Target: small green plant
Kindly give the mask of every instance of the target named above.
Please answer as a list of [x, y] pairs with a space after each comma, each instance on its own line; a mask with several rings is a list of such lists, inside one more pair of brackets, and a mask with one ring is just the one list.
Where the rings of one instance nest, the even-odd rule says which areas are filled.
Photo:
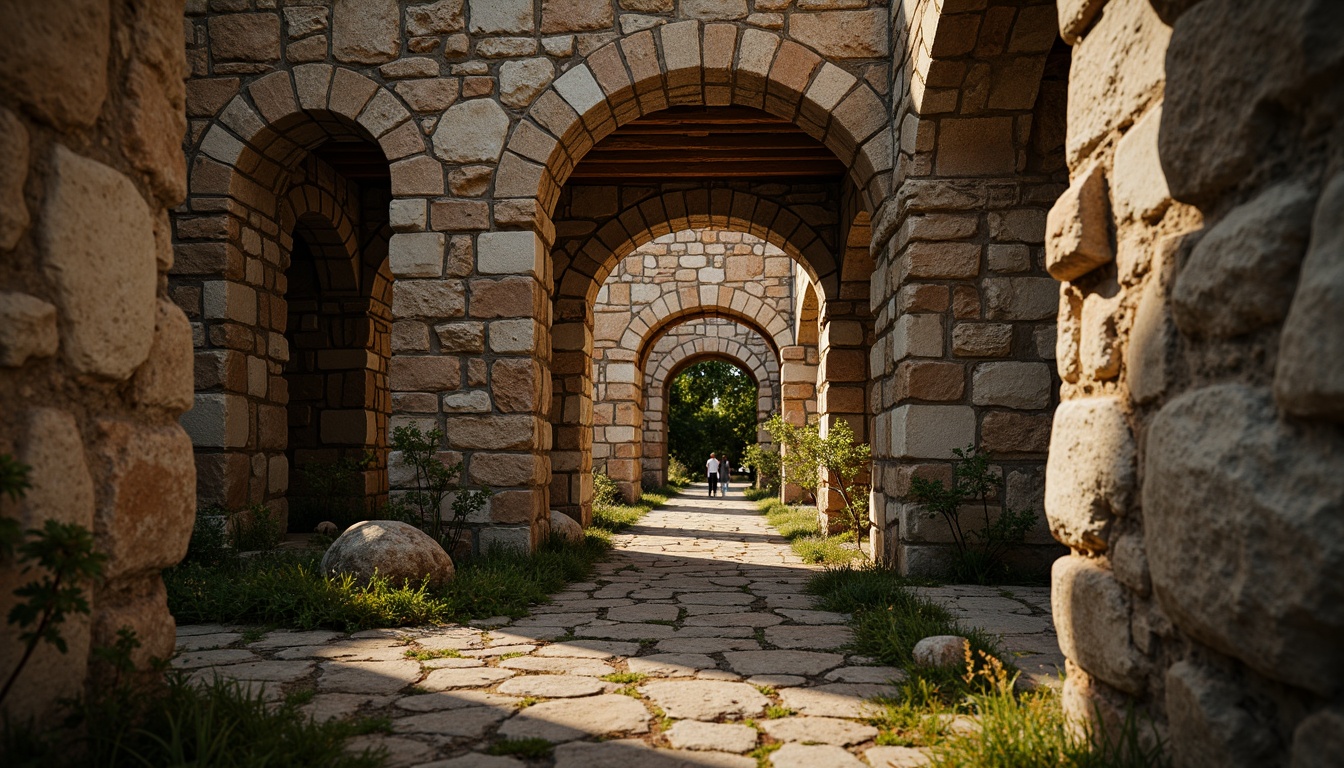
[[527, 759], [542, 759], [548, 757], [552, 752], [555, 746], [550, 742], [544, 739], [532, 737], [519, 739], [505, 739], [495, 742], [486, 750], [488, 754], [496, 756], [515, 756]]
[[205, 507], [197, 510], [196, 516], [184, 562], [192, 562], [215, 566], [233, 556], [236, 552], [228, 546], [227, 515], [217, 507]]
[[615, 691], [618, 694], [627, 696], [632, 698], [641, 699], [643, 698], [643, 694], [639, 692], [637, 686], [633, 685], [627, 685], [619, 688]]
[[622, 684], [637, 684], [643, 682], [648, 676], [641, 673], [625, 672], [616, 672], [601, 677], [601, 679], [607, 682]]
[[781, 415], [775, 414], [763, 425], [776, 445], [780, 446], [780, 482], [796, 486], [808, 494], [808, 502], [815, 503], [820, 478], [821, 456], [820, 434], [816, 424], [796, 425], [785, 421]]
[[675, 457], [669, 457], [668, 461], [667, 476], [667, 481], [669, 485], [678, 488], [684, 488], [694, 483], [694, 480], [689, 469], [683, 462]]
[[792, 716], [795, 712], [791, 709], [778, 705], [771, 704], [766, 707], [764, 715], [766, 719], [777, 719]]
[[[483, 508], [491, 493], [489, 488], [470, 489], [458, 483], [464, 464], [446, 465], [440, 457], [440, 449], [444, 436], [442, 430], [435, 428], [426, 433], [414, 424], [394, 428], [391, 446], [399, 457], [399, 461], [413, 472], [415, 487], [399, 494], [388, 506], [390, 516], [416, 526], [436, 540], [450, 554], [455, 554], [469, 518]], [[445, 522], [444, 503], [449, 497], [450, 516]]]
[[423, 662], [444, 658], [462, 658], [462, 654], [457, 649], [410, 649], [405, 652], [405, 657], [411, 659]]
[[594, 507], [609, 507], [618, 505], [621, 501], [620, 490], [614, 481], [604, 472], [600, 470], [593, 470], [593, 494], [592, 503]]
[[782, 460], [778, 447], [773, 444], [753, 444], [746, 447], [741, 466], [753, 468], [757, 474], [759, 489], [748, 489], [764, 491], [768, 495], [774, 495], [778, 493], [781, 473]]
[[[16, 558], [23, 574], [36, 570], [40, 576], [12, 591], [19, 601], [14, 604], [7, 617], [8, 623], [18, 629], [18, 638], [24, 649], [0, 688], [0, 702], [4, 701], [39, 645], [45, 643], [63, 654], [69, 649], [61, 631], [64, 623], [71, 615], [90, 614], [90, 605], [85, 594], [87, 588], [101, 577], [106, 556], [95, 551], [93, 534], [86, 527], [47, 519], [41, 529], [29, 529], [24, 535], [16, 535], [18, 524], [7, 525], [4, 534], [4, 559]], [[6, 455], [0, 463], [0, 490], [13, 501], [23, 497], [29, 487], [28, 467]]]
[[227, 517], [227, 530], [235, 550], [239, 552], [267, 551], [276, 549], [284, 539], [284, 527], [280, 518], [272, 509], [261, 503], [255, 503]]
[[748, 753], [748, 756], [756, 760], [758, 768], [771, 768], [771, 754], [783, 747], [783, 742], [773, 742], [766, 744], [760, 745]]
[[[969, 445], [964, 449], [952, 449], [958, 461], [954, 463], [951, 485], [945, 485], [942, 480], [916, 477], [911, 480], [911, 498], [923, 507], [928, 518], [943, 517], [954, 540], [956, 555], [953, 575], [958, 581], [985, 584], [1010, 576], [1004, 560], [1010, 550], [1023, 544], [1027, 535], [1037, 522], [1037, 515], [1029, 509], [1016, 510], [1008, 506], [1000, 474], [990, 466], [992, 456]], [[961, 516], [963, 508], [976, 506], [982, 512], [983, 524], [980, 530], [968, 530], [962, 524]], [[998, 499], [1000, 511], [996, 519], [990, 520], [991, 501]]]

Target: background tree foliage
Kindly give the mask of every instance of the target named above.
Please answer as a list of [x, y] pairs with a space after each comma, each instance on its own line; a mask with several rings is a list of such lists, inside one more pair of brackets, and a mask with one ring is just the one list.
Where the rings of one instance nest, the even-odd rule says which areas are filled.
[[710, 452], [729, 457], [735, 468], [743, 457], [747, 446], [756, 442], [757, 386], [749, 376], [733, 364], [716, 359], [692, 365], [679, 374], [668, 387], [668, 448], [670, 455], [686, 464], [694, 473], [701, 473]]

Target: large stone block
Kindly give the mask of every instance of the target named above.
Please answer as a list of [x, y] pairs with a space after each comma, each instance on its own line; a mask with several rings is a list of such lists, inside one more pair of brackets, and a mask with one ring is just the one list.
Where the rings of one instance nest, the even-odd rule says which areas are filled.
[[77, 371], [124, 381], [147, 357], [154, 333], [158, 273], [153, 221], [148, 207], [133, 183], [118, 171], [57, 145], [53, 151], [41, 226], [43, 272], [52, 282], [59, 311], [63, 355]]
[[1265, 723], [1241, 705], [1244, 693], [1238, 683], [1213, 668], [1191, 661], [1180, 661], [1167, 670], [1165, 701], [1171, 745], [1176, 764], [1193, 768], [1244, 768], [1280, 764], [1278, 739]]
[[146, 362], [136, 371], [133, 382], [135, 399], [138, 404], [162, 408], [176, 414], [183, 413], [192, 407], [194, 400], [194, 375], [192, 330], [189, 322], [182, 310], [168, 300], [160, 299], [158, 303], [154, 339]]
[[463, 0], [439, 0], [439, 2], [423, 5], [408, 6], [406, 10], [406, 33], [412, 36], [428, 36], [459, 32], [464, 29]]
[[1275, 396], [1281, 407], [1288, 412], [1303, 417], [1323, 417], [1337, 422], [1344, 421], [1344, 361], [1339, 353], [1344, 347], [1344, 178], [1343, 174], [1335, 176], [1322, 195], [1313, 220], [1310, 245], [1281, 337], [1274, 383]]
[[1068, 83], [1068, 125], [1066, 151], [1070, 167], [1077, 168], [1093, 148], [1113, 130], [1135, 117], [1152, 101], [1161, 97], [1167, 46], [1172, 32], [1153, 11], [1148, 0], [1109, 0], [1104, 13], [1079, 44], [1073, 48]]
[[209, 448], [238, 448], [247, 445], [250, 433], [250, 420], [247, 400], [240, 395], [225, 393], [196, 393], [193, 408], [180, 416], [180, 422], [195, 446]]
[[30, 155], [28, 131], [17, 115], [11, 111], [0, 107], [0, 249], [5, 250], [13, 249], [30, 224], [30, 216], [24, 196], [24, 187], [27, 179]]
[[456, 280], [397, 280], [393, 286], [393, 316], [398, 319], [443, 319], [461, 317], [465, 314], [466, 304], [465, 288], [461, 282]]
[[1096, 677], [1115, 687], [1132, 694], [1141, 693], [1145, 685], [1143, 660], [1131, 641], [1129, 609], [1123, 588], [1111, 572], [1092, 559], [1071, 555], [1056, 560], [1052, 569], [1051, 606], [1060, 649], [1065, 656]]
[[400, 22], [400, 10], [398, 0], [334, 0], [332, 26], [332, 54], [338, 61], [360, 64], [378, 64], [394, 60], [401, 51]]
[[1047, 216], [1046, 233], [1046, 270], [1059, 281], [1073, 280], [1111, 261], [1114, 256], [1110, 242], [1109, 219], [1103, 168], [1096, 163], [1079, 175], [1055, 203]]
[[951, 460], [953, 448], [964, 448], [975, 443], [976, 421], [974, 410], [968, 406], [954, 406], [911, 404], [897, 407], [891, 416], [891, 448], [894, 458], [922, 458]]
[[1158, 150], [1158, 138], [1162, 109], [1160, 103], [1129, 129], [1117, 144], [1110, 181], [1117, 219], [1121, 222], [1132, 220], [1152, 220], [1160, 217], [1171, 203], [1170, 191], [1160, 161]]
[[611, 2], [591, 2], [587, 0], [543, 0], [541, 10], [541, 33], [548, 34], [606, 29], [613, 26], [614, 16]]
[[30, 467], [29, 478], [30, 485], [21, 504], [20, 522], [24, 529], [39, 528], [48, 519], [92, 527], [94, 503], [94, 488], [86, 460], [83, 440], [74, 416], [67, 412], [51, 408], [35, 408], [27, 415], [24, 441], [18, 450], [18, 459]]
[[1168, 403], [1148, 426], [1143, 493], [1144, 533], [1154, 591], [1174, 623], [1191, 636], [1267, 676], [1327, 696], [1344, 686], [1344, 657], [1337, 652], [1344, 633], [1344, 583], [1335, 576], [1344, 569], [1344, 473], [1340, 473], [1338, 457], [1344, 454], [1344, 439], [1333, 428], [1299, 426], [1279, 421], [1267, 392], [1232, 383], [1192, 391]]
[[512, 107], [521, 108], [528, 106], [554, 78], [554, 65], [546, 58], [535, 58], [517, 61], [509, 61], [501, 65], [499, 78], [500, 86], [500, 98], [503, 103]]
[[269, 62], [280, 59], [280, 16], [274, 13], [240, 13], [215, 16], [208, 21], [211, 55], [217, 61]]
[[1046, 469], [1045, 509], [1053, 535], [1062, 543], [1081, 550], [1102, 551], [1108, 547], [1108, 530], [1113, 517], [1127, 514], [1136, 490], [1136, 445], [1121, 403], [1116, 397], [1096, 397], [1065, 401], [1056, 409]]
[[815, 13], [793, 13], [788, 18], [788, 31], [792, 38], [813, 49], [825, 59], [834, 60], [852, 58], [860, 59], [879, 58], [888, 54], [887, 13], [881, 9], [876, 8], [869, 10], [846, 10]]
[[533, 9], [532, 0], [468, 0], [469, 30], [475, 34], [528, 34], [534, 30]]
[[59, 344], [56, 306], [27, 294], [0, 292], [0, 367], [21, 367], [31, 357], [49, 357], [57, 352]]
[[1270, 187], [1247, 202], [1230, 210], [1200, 238], [1176, 279], [1172, 295], [1174, 321], [1183, 333], [1197, 337], [1232, 337], [1280, 322], [1288, 313], [1311, 226], [1311, 211], [1316, 198], [1311, 189], [1301, 182], [1290, 182]]
[[99, 116], [106, 96], [111, 22], [109, 4], [100, 0], [67, 0], [49, 3], [33, 3], [26, 0], [4, 0], [0, 5], [0, 17], [6, 20], [6, 42], [0, 49], [0, 89], [16, 98], [40, 118], [61, 128], [92, 125]]
[[443, 271], [445, 236], [441, 233], [414, 232], [393, 234], [388, 244], [388, 262], [393, 275], [397, 277], [439, 277]]
[[983, 292], [986, 318], [1000, 320], [1043, 320], [1052, 318], [1056, 315], [1058, 299], [1058, 285], [1053, 279], [1042, 277], [996, 277], [983, 280]]
[[92, 447], [95, 460], [98, 504], [94, 521], [99, 550], [109, 556], [103, 574], [110, 580], [160, 569], [176, 564], [185, 555], [195, 513], [196, 474], [191, 441], [184, 430], [177, 426], [150, 426], [128, 421], [105, 419], [96, 422], [96, 440]]
[[483, 274], [511, 274], [541, 277], [545, 272], [545, 260], [549, 258], [542, 242], [536, 234], [526, 231], [509, 231], [505, 232], [486, 232], [477, 237], [477, 270]]
[[975, 405], [988, 406], [998, 406], [1020, 409], [1040, 409], [1049, 406], [1052, 385], [1049, 367], [1043, 363], [1005, 361], [982, 363], [975, 366], [972, 378], [972, 401]]
[[497, 162], [503, 149], [509, 126], [509, 119], [497, 102], [487, 98], [459, 102], [448, 109], [441, 118], [432, 138], [435, 154], [445, 161], [453, 163]]

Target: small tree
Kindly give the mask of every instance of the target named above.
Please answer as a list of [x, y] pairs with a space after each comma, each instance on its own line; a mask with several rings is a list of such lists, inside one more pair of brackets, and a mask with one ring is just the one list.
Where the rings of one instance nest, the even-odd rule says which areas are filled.
[[[415, 487], [401, 494], [388, 508], [392, 516], [416, 526], [436, 540], [450, 554], [456, 550], [470, 516], [483, 508], [491, 493], [490, 488], [468, 489], [458, 483], [464, 464], [446, 465], [438, 455], [443, 436], [442, 430], [435, 428], [426, 433], [414, 424], [394, 428], [391, 447], [400, 454], [400, 462], [414, 471]], [[445, 522], [443, 505], [451, 494], [450, 516]]]
[[[1004, 560], [1009, 550], [1024, 543], [1026, 535], [1036, 523], [1037, 515], [1029, 509], [1014, 510], [1007, 505], [1002, 476], [990, 467], [991, 455], [968, 445], [967, 449], [952, 449], [958, 461], [954, 465], [951, 485], [946, 487], [941, 480], [916, 477], [912, 479], [911, 496], [923, 508], [930, 519], [941, 515], [949, 527], [956, 549], [955, 577], [960, 581], [985, 584], [1008, 574]], [[983, 527], [977, 531], [964, 531], [960, 517], [963, 507], [978, 504], [982, 513]], [[990, 501], [995, 498], [1000, 501], [1000, 513], [994, 521], [990, 521]]]
[[845, 420], [839, 419], [829, 428], [826, 436], [817, 438], [818, 460], [821, 469], [826, 472], [828, 485], [838, 492], [844, 505], [841, 511], [857, 542], [861, 542], [869, 526], [869, 485], [856, 482], [858, 477], [869, 469], [871, 457], [871, 448], [867, 443], [855, 443], [853, 430]]
[[750, 467], [756, 472], [758, 485], [776, 492], [779, 486], [782, 460], [778, 447], [772, 444], [754, 444], [748, 446], [745, 450], [742, 466]]
[[779, 414], [775, 414], [766, 422], [765, 427], [774, 442], [781, 446], [781, 457], [780, 478], [783, 483], [796, 485], [808, 494], [811, 501], [815, 501], [820, 478], [821, 458], [821, 440], [817, 426], [810, 424], [800, 426], [789, 424]]

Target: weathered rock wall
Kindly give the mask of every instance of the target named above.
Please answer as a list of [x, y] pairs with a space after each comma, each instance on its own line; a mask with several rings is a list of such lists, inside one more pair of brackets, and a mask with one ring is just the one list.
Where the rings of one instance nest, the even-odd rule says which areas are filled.
[[[133, 629], [142, 645], [132, 655], [139, 666], [172, 655], [175, 633], [159, 571], [183, 558], [192, 525], [195, 479], [189, 440], [176, 418], [192, 405], [191, 328], [181, 310], [168, 300], [165, 276], [173, 262], [168, 209], [182, 201], [187, 180], [180, 146], [184, 130], [182, 3], [125, 4], [94, 0], [49, 3], [0, 2], [7, 37], [0, 49], [0, 386], [0, 449], [31, 467], [31, 488], [18, 504], [0, 497], [0, 514], [18, 518], [25, 531], [51, 520], [81, 525], [93, 532], [96, 548], [107, 556], [103, 577], [90, 591], [91, 616], [74, 615], [60, 627], [69, 649], [64, 655], [42, 643], [5, 702], [7, 716], [42, 720], [52, 716], [58, 699], [80, 695], [101, 680], [93, 649], [112, 646], [121, 627]], [[0, 567], [0, 615], [9, 615], [15, 587], [38, 576], [7, 563]], [[9, 668], [21, 655], [16, 628], [6, 623], [0, 627], [0, 656]]]
[[1344, 67], [1336, 42], [1344, 28], [1344, 9], [1330, 2], [1109, 2], [1060, 2], [1062, 35], [1073, 45], [1066, 152], [1073, 182], [1048, 215], [1047, 268], [1060, 282], [1058, 361], [1063, 402], [1054, 418], [1045, 502], [1053, 531], [1074, 553], [1055, 564], [1053, 603], [1062, 648], [1071, 662], [1064, 697], [1071, 714], [1117, 722], [1130, 696], [1157, 719], [1179, 766], [1325, 765], [1340, 759], [1343, 718], [1335, 705], [1344, 686], [1344, 593], [1337, 575], [1344, 566], [1344, 463], [1344, 371], [1338, 362], [1344, 323], [1344, 272], [1340, 255], [1344, 184], [1340, 122]]

